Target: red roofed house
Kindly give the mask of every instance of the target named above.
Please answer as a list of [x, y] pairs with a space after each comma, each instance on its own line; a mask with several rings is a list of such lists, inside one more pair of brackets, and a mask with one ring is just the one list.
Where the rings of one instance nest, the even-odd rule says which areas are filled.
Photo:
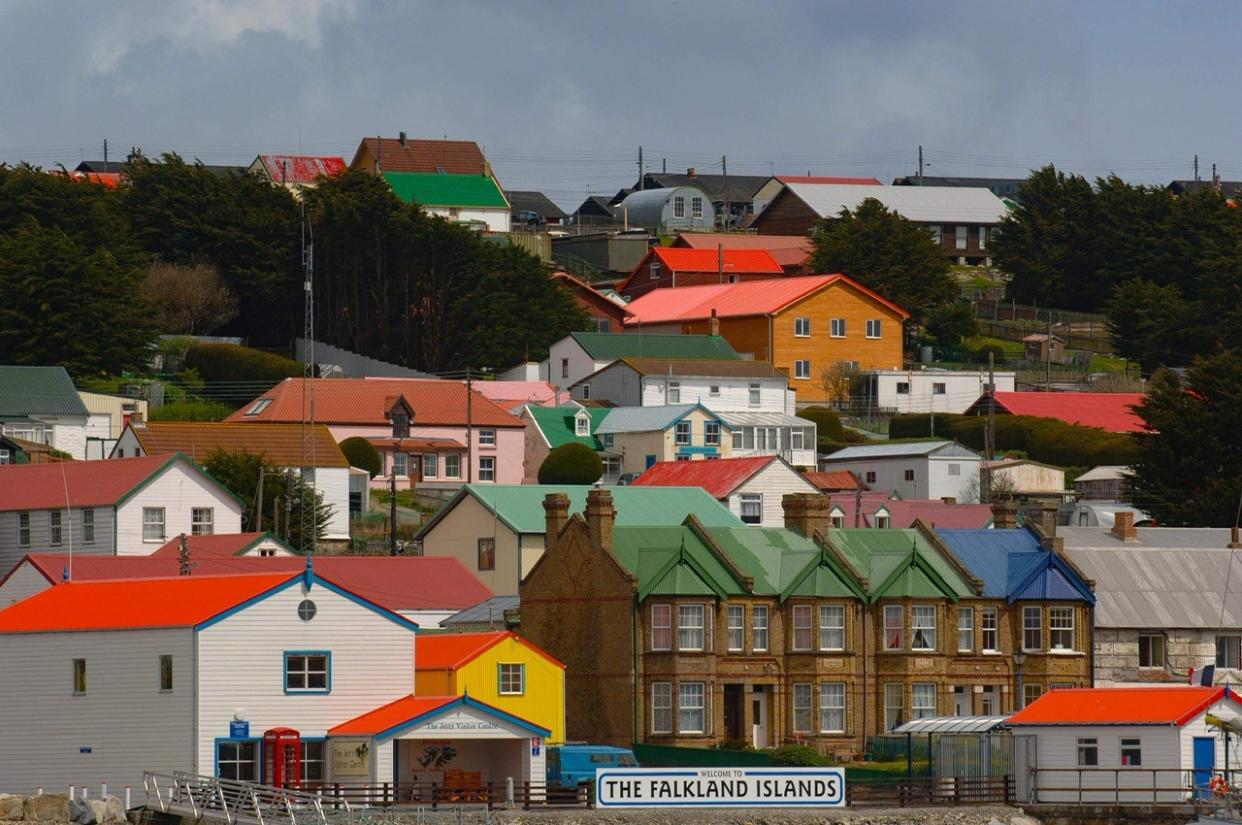
[[249, 167], [248, 171], [295, 192], [316, 186], [321, 178], [340, 176], [347, 168], [343, 158], [336, 156], [286, 155], [258, 155]]
[[743, 233], [688, 232], [679, 234], [672, 243], [670, 247], [716, 250], [721, 247], [727, 250], [766, 250], [781, 267], [786, 275], [810, 274], [808, 267], [809, 259], [814, 251], [814, 243], [809, 236], [762, 235]]
[[712, 249], [656, 246], [650, 249], [616, 290], [628, 300], [634, 300], [658, 288], [727, 283], [779, 277], [785, 274], [781, 266], [766, 249], [738, 249], [732, 248]]
[[[342, 585], [298, 558], [300, 570], [242, 575], [203, 575], [72, 583], [55, 586], [0, 611], [0, 773], [10, 787], [63, 786], [87, 781], [139, 786], [144, 770], [151, 768], [273, 784], [380, 783], [411, 779], [417, 758], [431, 741], [456, 751], [447, 768], [477, 773], [477, 784], [542, 781], [545, 769], [542, 742], [551, 730], [471, 697], [415, 695], [416, 623], [380, 605], [371, 595], [398, 586], [391, 580], [370, 593]], [[269, 744], [265, 737], [280, 730], [286, 742]], [[418, 777], [444, 784], [444, 772]], [[286, 561], [280, 558], [248, 560], [272, 565]], [[72, 731], [72, 744], [54, 731]]]
[[9, 572], [27, 553], [72, 551], [83, 555], [147, 555], [178, 534], [237, 533], [241, 528], [241, 503], [230, 491], [204, 473], [184, 455], [168, 454], [147, 457], [99, 461], [0, 466], [0, 575]]
[[[314, 558], [315, 571], [325, 579], [429, 629], [437, 629], [441, 621], [460, 610], [492, 597], [492, 593], [456, 559], [447, 557], [338, 555]], [[0, 608], [70, 580], [76, 583], [174, 577], [183, 574], [175, 541], [151, 556], [70, 556], [65, 553], [28, 554], [0, 583]], [[292, 554], [269, 556], [215, 554], [195, 537], [190, 542], [190, 576], [204, 576], [296, 572], [305, 568], [306, 558]], [[239, 534], [243, 536], [259, 536], [258, 547], [265, 543], [281, 546], [264, 534]]]
[[1092, 804], [1183, 802], [1192, 798], [1191, 782], [1198, 797], [1212, 796], [1207, 787], [1213, 775], [1230, 764], [1222, 729], [1208, 722], [1208, 715], [1231, 721], [1242, 715], [1242, 704], [1228, 687], [1159, 687], [1052, 689], [1007, 720], [1016, 735], [1033, 735], [1036, 742], [1036, 763], [1039, 767], [1035, 801]]
[[604, 295], [576, 277], [566, 272], [555, 272], [550, 276], [571, 293], [579, 307], [585, 311], [592, 320], [597, 332], [607, 333], [621, 330], [627, 313], [621, 300]]
[[[283, 541], [269, 532], [246, 532], [242, 533], [185, 536], [187, 547], [195, 559], [211, 558], [260, 557], [297, 557], [297, 552]], [[150, 555], [156, 558], [179, 558], [181, 551], [181, 536], [176, 536]]]
[[[1041, 392], [1020, 391], [994, 393], [996, 413], [1053, 418], [1067, 423], [1099, 428], [1112, 432], [1147, 432], [1143, 419], [1132, 409], [1146, 397], [1141, 393]], [[986, 415], [988, 411], [988, 396], [984, 394], [964, 412], [968, 415]]]
[[362, 139], [349, 166], [378, 174], [385, 172], [432, 173], [455, 175], [485, 175], [493, 178], [491, 168], [477, 143], [473, 141], [428, 139], [410, 139], [402, 131], [397, 138], [366, 137]]
[[990, 504], [960, 503], [938, 499], [904, 499], [885, 491], [859, 491], [831, 495], [829, 515], [834, 528], [888, 528], [903, 529], [912, 527], [917, 520], [933, 528], [958, 529], [977, 529], [992, 526], [993, 512]]
[[[455, 489], [468, 482], [520, 483], [524, 477], [524, 423], [478, 391], [468, 392], [463, 382], [450, 380], [373, 378], [369, 379], [311, 379], [316, 421], [326, 425], [338, 442], [357, 435], [372, 441], [385, 461], [382, 474], [371, 480], [372, 486], [386, 486], [395, 464], [399, 487], [406, 488], [412, 482], [425, 489]], [[288, 378], [225, 420], [231, 422], [299, 422], [302, 417], [302, 378]], [[392, 410], [401, 409], [410, 417], [409, 437], [396, 441], [393, 437]], [[467, 448], [467, 423], [471, 442]]]
[[857, 490], [865, 490], [866, 486], [861, 481], [851, 470], [831, 470], [829, 471], [814, 471], [805, 473], [807, 480], [821, 492], [829, 493], [848, 492], [852, 493]]
[[707, 461], [658, 462], [632, 481], [632, 486], [700, 487], [722, 502], [746, 524], [768, 527], [784, 527], [783, 495], [794, 493], [813, 493], [817, 492], [807, 479], [780, 456], [771, 455], [745, 458], [730, 458]]
[[799, 401], [818, 401], [826, 398], [822, 377], [826, 370], [844, 361], [862, 370], [901, 368], [903, 361], [903, 322], [910, 316], [906, 310], [845, 276], [837, 274], [783, 278], [714, 285], [655, 290], [629, 303], [626, 330], [647, 333], [720, 334], [735, 350], [784, 370]]

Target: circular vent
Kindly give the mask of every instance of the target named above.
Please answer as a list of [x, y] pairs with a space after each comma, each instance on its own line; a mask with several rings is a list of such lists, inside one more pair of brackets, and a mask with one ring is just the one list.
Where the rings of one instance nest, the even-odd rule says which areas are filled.
[[312, 600], [304, 599], [298, 606], [297, 611], [300, 618], [304, 621], [310, 621], [316, 615], [317, 609], [316, 605]]

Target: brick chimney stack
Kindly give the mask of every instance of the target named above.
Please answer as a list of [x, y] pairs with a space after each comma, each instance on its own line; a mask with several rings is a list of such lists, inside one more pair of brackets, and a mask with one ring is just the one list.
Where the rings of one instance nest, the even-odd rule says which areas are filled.
[[785, 527], [809, 539], [817, 533], [826, 533], [831, 524], [830, 513], [830, 499], [828, 495], [815, 493], [793, 493], [784, 495], [782, 499]]
[[615, 523], [616, 513], [609, 490], [604, 488], [593, 488], [588, 491], [585, 515], [592, 543], [606, 550], [612, 550], [612, 534]]
[[709, 334], [718, 337], [720, 334], [720, 321], [717, 315], [717, 311], [713, 307], [709, 321]]
[[687, 176], [691, 178], [696, 178], [696, 167], [689, 167], [687, 170]]
[[1116, 513], [1113, 527], [1110, 533], [1117, 539], [1124, 542], [1133, 542], [1137, 541], [1137, 533], [1134, 523], [1134, 513], [1127, 511]]
[[563, 493], [552, 493], [545, 496], [543, 504], [545, 511], [545, 519], [546, 547], [550, 549], [558, 539], [560, 534], [568, 522], [569, 514], [569, 497]]
[[1242, 542], [1239, 537], [1239, 527], [1235, 525], [1231, 529], [1231, 536], [1230, 541], [1227, 546], [1227, 549], [1242, 549]]
[[993, 517], [993, 529], [1015, 529], [1017, 526], [1017, 507], [1013, 501], [994, 501], [991, 506]]

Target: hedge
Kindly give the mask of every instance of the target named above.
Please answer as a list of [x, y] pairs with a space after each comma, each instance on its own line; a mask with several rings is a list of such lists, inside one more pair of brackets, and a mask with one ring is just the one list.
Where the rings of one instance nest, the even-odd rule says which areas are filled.
[[817, 438], [823, 440], [837, 442], [847, 441], [844, 428], [841, 423], [839, 415], [835, 411], [823, 406], [814, 405], [806, 407], [798, 411], [798, 417], [814, 422], [817, 427]]
[[233, 408], [221, 402], [204, 400], [197, 401], [186, 401], [154, 407], [149, 410], [150, 421], [199, 422], [217, 422], [221, 421], [233, 412]]
[[199, 344], [189, 348], [185, 358], [185, 366], [196, 371], [203, 381], [249, 381], [277, 383], [286, 378], [303, 376], [303, 365], [299, 362], [272, 353], [232, 344]]
[[538, 470], [538, 480], [540, 484], [562, 484], [583, 485], [592, 484], [603, 475], [603, 464], [597, 453], [585, 444], [578, 442], [570, 442], [552, 449]]
[[[1135, 459], [1136, 443], [1129, 434], [1113, 433], [1097, 428], [1069, 424], [1056, 419], [1002, 414], [996, 416], [995, 448], [999, 452], [1014, 450], [1021, 451], [1033, 460], [1061, 467], [1113, 465], [1128, 465]], [[930, 431], [929, 414], [912, 414], [894, 417], [890, 422], [890, 438], [919, 438], [936, 437], [956, 440], [976, 450], [983, 451], [987, 416], [935, 415], [935, 433]]]
[[355, 436], [341, 441], [339, 445], [341, 450], [352, 467], [368, 470], [371, 478], [375, 478], [382, 470], [382, 460], [378, 451], [366, 438]]

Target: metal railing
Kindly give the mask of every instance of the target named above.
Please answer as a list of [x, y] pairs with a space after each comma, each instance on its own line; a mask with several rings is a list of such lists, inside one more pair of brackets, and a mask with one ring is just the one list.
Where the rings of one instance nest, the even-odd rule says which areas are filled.
[[1188, 802], [1196, 795], [1194, 772], [1178, 768], [1153, 768], [1131, 767], [1113, 768], [1030, 768], [1031, 786], [1035, 803], [1070, 802], [1078, 804], [1142, 804]]
[[148, 808], [153, 804], [162, 812], [188, 811], [197, 819], [208, 818], [222, 820], [228, 825], [239, 823], [256, 823], [260, 825], [281, 822], [297, 825], [299, 821], [329, 825], [329, 814], [351, 818], [352, 812], [349, 800], [342, 798], [325, 800], [321, 794], [182, 772], [161, 773], [146, 771], [142, 777]]
[[329, 783], [313, 786], [303, 784], [300, 789], [303, 794], [314, 793], [328, 809], [339, 802], [358, 808], [367, 807], [380, 809], [417, 807], [435, 811], [444, 808], [474, 807], [490, 809], [515, 808], [592, 807], [594, 799], [594, 786], [589, 782], [577, 787], [529, 781], [464, 783], [403, 781], [375, 783]]
[[970, 804], [1012, 804], [1016, 799], [1015, 778], [1011, 775], [991, 777], [917, 777], [906, 779], [846, 780], [846, 803], [848, 807], [880, 806], [887, 807], [904, 807], [939, 804], [965, 805]]

